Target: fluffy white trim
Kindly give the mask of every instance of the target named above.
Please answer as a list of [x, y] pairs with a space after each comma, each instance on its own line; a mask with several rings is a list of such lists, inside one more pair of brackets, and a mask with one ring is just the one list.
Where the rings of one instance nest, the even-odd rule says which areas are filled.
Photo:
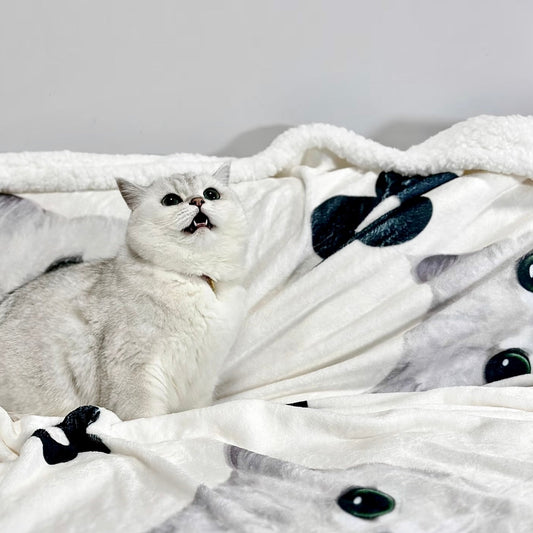
[[[310, 124], [289, 129], [274, 140], [269, 147], [254, 156], [232, 160], [231, 182], [255, 180], [273, 176], [300, 163], [309, 149], [328, 150], [360, 169], [375, 170], [395, 170], [403, 174], [430, 174], [443, 171], [461, 172], [467, 170], [479, 170], [533, 177], [533, 117], [515, 116], [480, 116], [461, 122], [421, 143], [404, 151], [382, 145], [343, 128], [325, 124]], [[17, 193], [64, 191], [108, 190], [116, 188], [114, 177], [121, 177], [142, 184], [150, 183], [154, 178], [181, 172], [202, 170], [212, 172], [224, 161], [231, 159], [192, 154], [154, 155], [117, 155], [62, 152], [28, 152], [0, 154], [0, 191]]]

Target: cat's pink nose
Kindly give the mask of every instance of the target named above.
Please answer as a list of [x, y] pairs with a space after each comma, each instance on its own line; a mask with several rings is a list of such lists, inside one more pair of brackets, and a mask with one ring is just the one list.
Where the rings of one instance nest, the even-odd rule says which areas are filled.
[[200, 197], [195, 197], [190, 200], [190, 205], [195, 205], [199, 208], [205, 203], [204, 199]]

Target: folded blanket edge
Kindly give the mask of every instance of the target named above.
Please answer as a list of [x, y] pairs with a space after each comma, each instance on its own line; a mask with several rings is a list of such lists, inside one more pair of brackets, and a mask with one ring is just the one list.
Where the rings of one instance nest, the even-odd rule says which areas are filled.
[[264, 150], [252, 156], [241, 158], [221, 157], [182, 153], [167, 155], [122, 155], [82, 153], [65, 151], [49, 152], [28, 152], [0, 154], [0, 191], [10, 193], [65, 192], [116, 189], [115, 178], [121, 177], [145, 185], [158, 177], [180, 172], [213, 171], [225, 161], [232, 160], [232, 182], [250, 181], [273, 177], [302, 163], [303, 155], [310, 149], [328, 150], [349, 163], [363, 170], [382, 171], [394, 170], [405, 175], [427, 175], [445, 171], [460, 172], [467, 170], [478, 170], [523, 176], [533, 179], [533, 118], [519, 115], [503, 116], [480, 115], [456, 124], [421, 143], [404, 151], [382, 145], [342, 127], [319, 123], [297, 126], [282, 133]]

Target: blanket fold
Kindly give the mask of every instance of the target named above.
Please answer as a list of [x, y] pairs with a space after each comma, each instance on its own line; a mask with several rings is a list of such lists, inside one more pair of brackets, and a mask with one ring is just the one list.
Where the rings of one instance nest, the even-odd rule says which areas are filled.
[[[260, 154], [232, 161], [231, 180], [253, 225], [247, 256], [247, 315], [238, 339], [224, 365], [213, 407], [125, 422], [100, 406], [81, 406], [63, 419], [25, 415], [14, 422], [0, 406], [0, 530], [5, 531], [434, 531], [530, 531], [533, 484], [532, 439], [533, 267], [533, 117], [481, 117], [461, 123], [405, 151], [389, 148], [339, 127], [317, 124], [288, 129]], [[143, 184], [170, 173], [216, 168], [225, 159], [191, 154], [159, 156], [60, 153], [0, 154], [0, 297], [51, 268], [113, 256], [123, 240], [128, 211], [114, 186], [118, 176]]]

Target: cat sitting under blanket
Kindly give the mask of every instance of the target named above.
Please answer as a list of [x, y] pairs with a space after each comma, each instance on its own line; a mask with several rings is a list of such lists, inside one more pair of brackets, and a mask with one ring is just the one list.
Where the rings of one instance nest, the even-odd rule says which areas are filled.
[[229, 165], [224, 165], [215, 174], [179, 175], [161, 179], [144, 188], [122, 180], [117, 180], [122, 195], [131, 210], [125, 244], [113, 259], [75, 265], [49, 272], [9, 294], [0, 304], [0, 407], [17, 414], [63, 415], [82, 404], [95, 404], [108, 408], [124, 419], [159, 415], [210, 404], [220, 367], [238, 332], [243, 312], [244, 290], [239, 284], [243, 269], [247, 230], [244, 212], [234, 192], [228, 187]]

